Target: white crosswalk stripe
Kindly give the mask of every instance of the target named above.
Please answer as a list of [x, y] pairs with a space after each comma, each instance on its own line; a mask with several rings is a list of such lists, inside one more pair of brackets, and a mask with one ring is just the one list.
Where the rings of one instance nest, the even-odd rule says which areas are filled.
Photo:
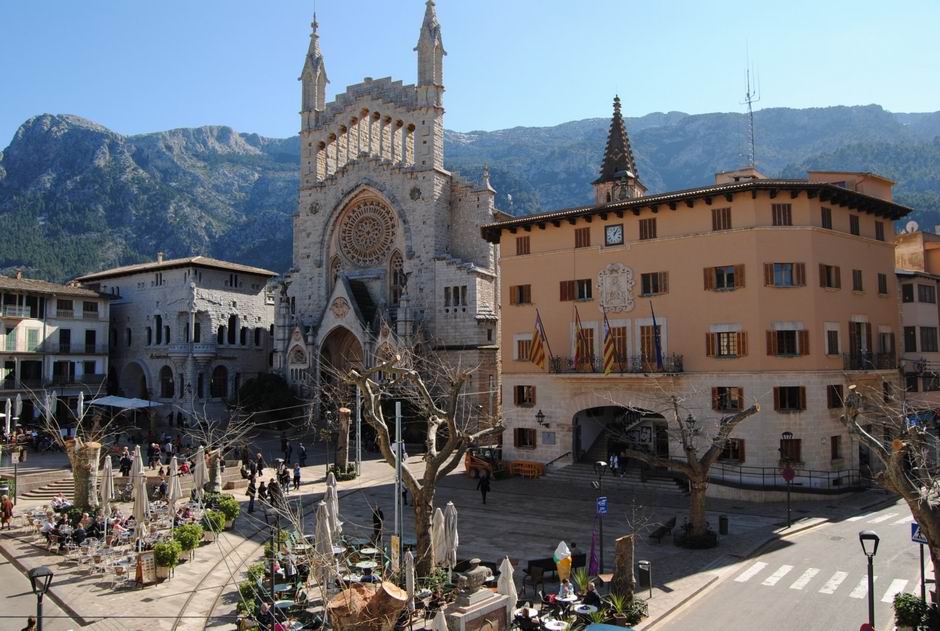
[[892, 603], [895, 595], [903, 591], [908, 582], [907, 580], [901, 579], [894, 579], [885, 593], [880, 602], [888, 603]]
[[914, 517], [912, 516], [908, 516], [893, 522], [892, 523], [891, 525], [899, 525], [912, 522], [914, 521]]
[[[867, 576], [863, 576], [856, 587], [852, 591], [849, 595], [851, 598], [860, 599], [866, 598], [868, 593], [868, 585]], [[873, 576], [873, 582], [877, 581], [878, 576]]]
[[788, 573], [794, 568], [790, 565], [783, 565], [769, 577], [762, 582], [762, 585], [767, 586], [774, 586], [778, 582]]
[[881, 523], [890, 519], [898, 516], [899, 513], [889, 513], [867, 521], [866, 523], [872, 524], [876, 524]]
[[824, 585], [823, 587], [819, 589], [819, 593], [828, 594], [833, 594], [847, 577], [849, 575], [845, 572], [837, 571], [833, 575]]
[[818, 574], [820, 570], [816, 568], [809, 568], [795, 581], [790, 585], [790, 589], [800, 590], [804, 589], [809, 582]]
[[742, 583], [747, 581], [767, 567], [767, 563], [761, 562], [756, 562], [749, 568], [743, 572], [737, 577], [734, 580]]
[[866, 518], [870, 516], [872, 514], [863, 514], [861, 515], [855, 515], [845, 520], [848, 522], [854, 522], [859, 521]]

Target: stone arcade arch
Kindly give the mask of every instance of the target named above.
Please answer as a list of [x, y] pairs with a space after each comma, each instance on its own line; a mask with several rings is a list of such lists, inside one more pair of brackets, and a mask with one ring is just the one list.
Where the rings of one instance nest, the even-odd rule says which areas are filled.
[[142, 366], [138, 362], [132, 361], [127, 364], [121, 372], [119, 380], [119, 387], [121, 395], [131, 398], [149, 399], [149, 387], [147, 374]]

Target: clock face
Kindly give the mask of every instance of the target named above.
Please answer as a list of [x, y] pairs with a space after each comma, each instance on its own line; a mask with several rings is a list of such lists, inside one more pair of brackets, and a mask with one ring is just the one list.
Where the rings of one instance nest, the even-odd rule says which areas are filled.
[[609, 246], [614, 245], [620, 245], [624, 243], [624, 238], [623, 225], [621, 224], [606, 226], [605, 229], [605, 244]]

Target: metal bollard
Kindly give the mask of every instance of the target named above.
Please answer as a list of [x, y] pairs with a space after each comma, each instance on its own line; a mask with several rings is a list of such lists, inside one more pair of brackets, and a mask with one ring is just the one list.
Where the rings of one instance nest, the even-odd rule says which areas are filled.
[[641, 560], [637, 562], [638, 568], [638, 582], [641, 587], [647, 587], [649, 590], [649, 597], [652, 598], [652, 586], [653, 588], [651, 573], [651, 562], [647, 560]]
[[727, 515], [719, 515], [719, 535], [727, 535], [729, 527]]

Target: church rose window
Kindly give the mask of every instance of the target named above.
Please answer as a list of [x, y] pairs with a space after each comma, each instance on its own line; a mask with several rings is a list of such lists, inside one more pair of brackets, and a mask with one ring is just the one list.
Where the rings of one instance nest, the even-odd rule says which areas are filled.
[[395, 240], [396, 220], [391, 210], [375, 201], [366, 201], [358, 204], [346, 213], [341, 225], [339, 239], [342, 252], [348, 259], [361, 266], [373, 266], [384, 261]]

